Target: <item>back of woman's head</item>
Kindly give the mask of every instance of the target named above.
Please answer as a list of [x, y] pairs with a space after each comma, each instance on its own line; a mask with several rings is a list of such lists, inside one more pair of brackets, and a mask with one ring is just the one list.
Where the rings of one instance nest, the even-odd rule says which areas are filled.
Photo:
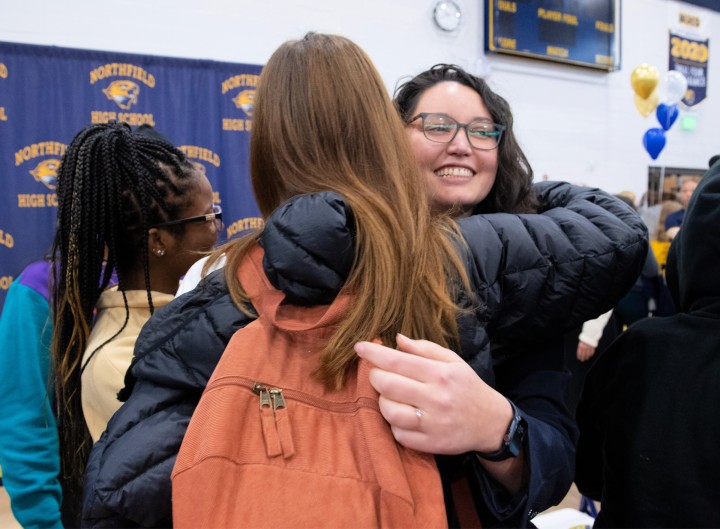
[[[261, 212], [266, 217], [284, 201], [296, 195], [322, 191], [334, 191], [343, 196], [352, 209], [356, 231], [355, 262], [344, 290], [353, 294], [356, 301], [324, 353], [319, 375], [329, 385], [338, 385], [356, 361], [352, 346], [356, 341], [381, 336], [386, 343], [393, 343], [397, 332], [445, 343], [451, 342], [455, 334], [455, 307], [446, 285], [447, 268], [461, 269], [446, 237], [441, 234], [440, 221], [431, 221], [425, 191], [402, 123], [379, 75], [369, 58], [356, 44], [343, 37], [310, 33], [300, 40], [285, 43], [272, 55], [261, 75], [256, 95], [251, 144], [251, 171], [253, 187]], [[244, 294], [237, 289], [234, 273], [256, 235], [248, 241], [230, 245], [228, 278], [236, 301], [242, 303]]]
[[395, 105], [403, 121], [407, 123], [414, 116], [419, 100], [426, 90], [441, 82], [455, 82], [474, 90], [482, 99], [494, 122], [504, 125], [506, 129], [502, 136], [498, 149], [498, 168], [495, 183], [489, 195], [475, 209], [475, 213], [501, 212], [518, 213], [534, 212], [538, 209], [532, 187], [533, 171], [514, 134], [514, 120], [510, 106], [506, 100], [492, 90], [484, 80], [455, 65], [437, 64], [397, 87], [394, 98]]
[[418, 211], [418, 206], [405, 204], [419, 197], [422, 192], [419, 182], [410, 178], [414, 170], [414, 157], [406, 142], [398, 140], [403, 133], [403, 125], [395, 113], [382, 80], [367, 55], [350, 40], [338, 36], [310, 33], [300, 40], [284, 43], [272, 56], [263, 70], [257, 91], [251, 142], [251, 171], [256, 198], [261, 211], [266, 216], [284, 201], [297, 194], [331, 189], [351, 199], [354, 194], [382, 197], [391, 194], [408, 213]]
[[88, 340], [95, 305], [101, 293], [108, 285], [113, 271], [117, 272], [118, 286], [125, 296], [124, 279], [130, 270], [143, 270], [149, 303], [152, 310], [149, 279], [148, 229], [154, 224], [174, 219], [187, 203], [194, 185], [195, 169], [182, 152], [156, 136], [133, 133], [126, 124], [111, 123], [85, 127], [69, 144], [60, 166], [58, 178], [58, 219], [53, 248], [54, 268], [54, 330], [52, 347], [61, 439], [61, 450], [66, 494], [78, 494], [89, 444], [82, 414], [80, 395], [81, 360]]

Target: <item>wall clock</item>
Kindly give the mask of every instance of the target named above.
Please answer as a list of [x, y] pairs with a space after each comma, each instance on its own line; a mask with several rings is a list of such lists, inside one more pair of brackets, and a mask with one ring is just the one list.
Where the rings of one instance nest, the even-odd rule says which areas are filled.
[[462, 21], [462, 12], [459, 4], [453, 0], [442, 0], [437, 2], [433, 10], [433, 19], [437, 27], [443, 31], [450, 32], [457, 30], [460, 26]]

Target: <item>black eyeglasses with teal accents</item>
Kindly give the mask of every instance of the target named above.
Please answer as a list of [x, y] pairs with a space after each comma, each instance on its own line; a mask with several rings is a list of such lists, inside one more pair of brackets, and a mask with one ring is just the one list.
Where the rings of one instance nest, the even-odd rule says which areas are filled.
[[493, 150], [498, 146], [503, 133], [507, 128], [503, 125], [494, 123], [485, 119], [476, 119], [468, 123], [460, 123], [445, 113], [419, 113], [406, 123], [410, 124], [418, 119], [422, 119], [422, 130], [425, 137], [431, 141], [441, 143], [449, 143], [453, 141], [459, 129], [464, 129], [469, 143], [472, 148], [479, 150]]
[[183, 225], [193, 223], [197, 223], [214, 221], [217, 230], [219, 231], [223, 229], [222, 216], [222, 211], [220, 205], [213, 205], [213, 213], [205, 214], [192, 217], [165, 222], [153, 225], [151, 228], [157, 228]]

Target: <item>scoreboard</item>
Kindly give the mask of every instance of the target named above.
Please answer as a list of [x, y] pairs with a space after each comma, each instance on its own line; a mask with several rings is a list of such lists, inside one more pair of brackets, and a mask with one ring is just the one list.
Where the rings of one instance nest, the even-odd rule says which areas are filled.
[[515, 55], [576, 65], [610, 71], [620, 68], [620, 0], [485, 0], [485, 50], [489, 52]]

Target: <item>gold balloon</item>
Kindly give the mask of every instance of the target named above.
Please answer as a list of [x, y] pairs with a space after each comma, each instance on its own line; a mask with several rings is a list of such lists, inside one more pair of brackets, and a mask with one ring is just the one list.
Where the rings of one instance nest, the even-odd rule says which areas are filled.
[[648, 99], [651, 95], [657, 86], [659, 81], [659, 73], [656, 67], [643, 63], [634, 69], [631, 75], [631, 85], [635, 93], [643, 99]]
[[644, 99], [636, 94], [634, 97], [634, 102], [636, 107], [640, 113], [644, 117], [648, 117], [657, 107], [659, 103], [659, 97], [657, 91], [654, 91], [648, 98]]

